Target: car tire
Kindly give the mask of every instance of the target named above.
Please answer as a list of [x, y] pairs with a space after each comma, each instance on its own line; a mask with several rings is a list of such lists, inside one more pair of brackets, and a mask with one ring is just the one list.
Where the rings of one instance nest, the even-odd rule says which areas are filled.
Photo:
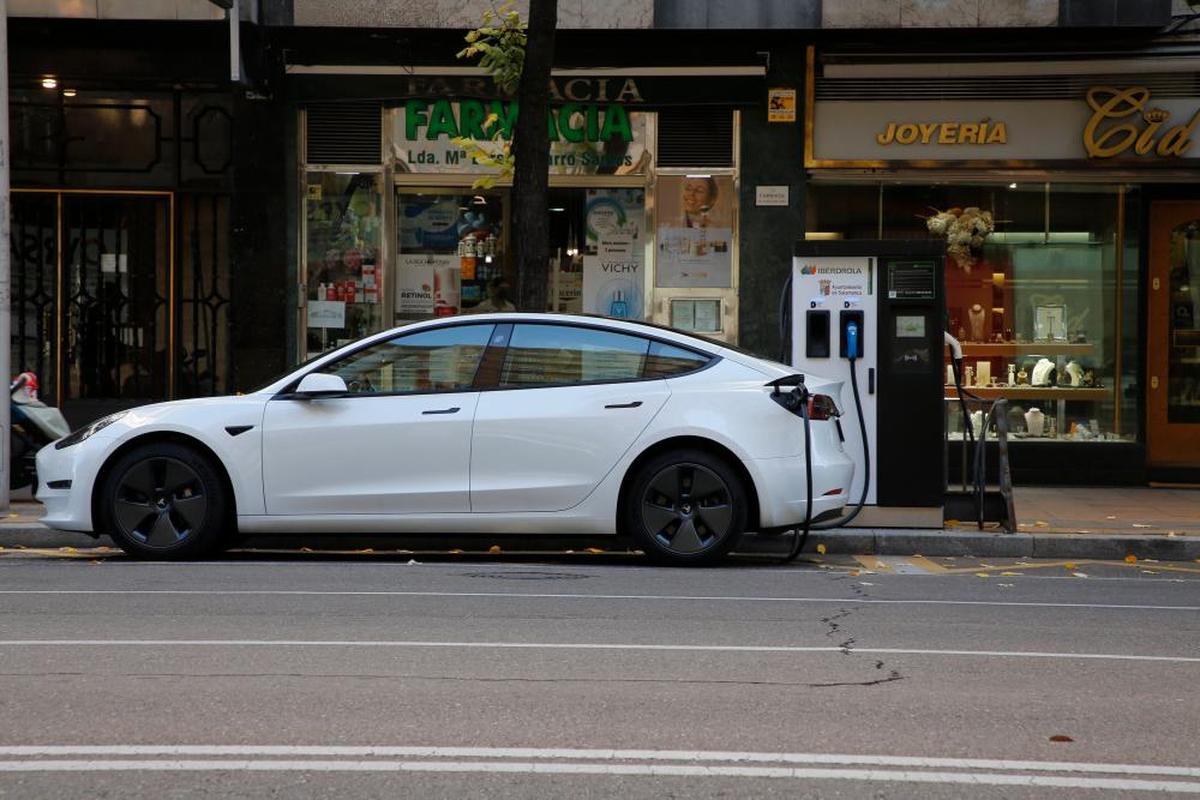
[[107, 473], [99, 499], [98, 510], [103, 529], [129, 555], [142, 559], [173, 560], [193, 558], [215, 552], [228, 522], [228, 502], [223, 482], [210, 459], [190, 447], [175, 443], [152, 443], [135, 448], [119, 457]]
[[748, 500], [743, 480], [724, 459], [702, 450], [687, 449], [663, 453], [652, 458], [642, 465], [634, 476], [626, 496], [623, 512], [625, 529], [638, 547], [651, 559], [660, 563], [678, 566], [711, 565], [721, 560], [739, 541], [747, 523]]

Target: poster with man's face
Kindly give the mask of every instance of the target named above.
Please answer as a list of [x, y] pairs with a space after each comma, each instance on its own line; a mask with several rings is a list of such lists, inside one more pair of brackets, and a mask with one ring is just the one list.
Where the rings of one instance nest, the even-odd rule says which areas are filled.
[[657, 182], [657, 228], [656, 285], [660, 287], [699, 288], [730, 288], [732, 283], [733, 202], [735, 189], [732, 176], [689, 175], [685, 176], [660, 176]]

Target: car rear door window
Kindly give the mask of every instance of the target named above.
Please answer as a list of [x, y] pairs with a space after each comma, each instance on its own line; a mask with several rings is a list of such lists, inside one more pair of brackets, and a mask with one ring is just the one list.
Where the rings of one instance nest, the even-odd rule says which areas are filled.
[[643, 337], [590, 328], [548, 324], [518, 324], [514, 329], [501, 371], [500, 385], [504, 387], [547, 386], [594, 382], [621, 382], [641, 379], [651, 342]]
[[664, 378], [689, 372], [702, 368], [712, 360], [711, 356], [654, 340], [651, 344], [644, 368], [644, 378]]
[[358, 351], [321, 368], [321, 372], [336, 374], [343, 378], [352, 393], [408, 393], [450, 391], [460, 391], [471, 387], [480, 361], [487, 346], [494, 326], [489, 324], [450, 326], [403, 335]]

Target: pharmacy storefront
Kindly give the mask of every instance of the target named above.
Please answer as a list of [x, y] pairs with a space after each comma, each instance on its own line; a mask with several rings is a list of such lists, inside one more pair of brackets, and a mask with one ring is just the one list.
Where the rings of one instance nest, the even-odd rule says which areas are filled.
[[[300, 111], [302, 206], [299, 257], [303, 292], [298, 357], [306, 357], [375, 331], [413, 320], [513, 309], [515, 278], [512, 256], [511, 188], [502, 181], [482, 190], [474, 184], [496, 170], [475, 156], [470, 140], [490, 144], [493, 130], [507, 142], [518, 112], [515, 102], [487, 97], [488, 81], [476, 76], [431, 76], [414, 84], [420, 96], [399, 97], [380, 103], [309, 102]], [[662, 78], [592, 73], [555, 74], [548, 125], [551, 143], [548, 207], [551, 255], [546, 276], [548, 309], [653, 321], [736, 341], [738, 275], [736, 97], [708, 106], [664, 104]]]
[[[806, 229], [810, 238], [884, 239], [937, 238], [946, 241], [946, 329], [964, 342], [965, 370], [974, 393], [1010, 399], [1014, 468], [1019, 481], [1058, 483], [1194, 479], [1200, 465], [1200, 194], [1194, 190], [1200, 164], [1200, 63], [1130, 59], [938, 64], [914, 60], [884, 64], [840, 54], [811, 54], [804, 158], [809, 177]], [[963, 435], [955, 405], [946, 402], [952, 447]]]

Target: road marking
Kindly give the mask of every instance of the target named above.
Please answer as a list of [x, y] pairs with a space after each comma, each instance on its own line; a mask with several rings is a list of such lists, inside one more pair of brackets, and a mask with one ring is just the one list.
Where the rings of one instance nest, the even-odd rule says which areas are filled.
[[1198, 605], [1174, 605], [962, 600], [924, 599], [840, 598], [789, 596], [742, 596], [552, 593], [403, 591], [397, 590], [211, 590], [157, 589], [0, 589], [0, 595], [164, 595], [199, 596], [331, 596], [523, 599], [555, 599], [690, 602], [814, 603], [874, 605], [935, 605], [958, 606], [1098, 609], [1117, 610], [1200, 611]]
[[892, 572], [892, 566], [882, 558], [871, 555], [853, 555], [854, 560], [867, 569], [875, 572], [886, 573]]
[[537, 774], [619, 776], [781, 778], [943, 784], [1102, 789], [1122, 791], [1146, 791], [1200, 794], [1200, 782], [967, 772], [920, 772], [904, 770], [641, 764], [527, 762], [280, 760], [36, 760], [0, 762], [0, 772], [187, 771], [411, 772]]
[[[225, 640], [169, 639], [29, 639], [25, 640], [0, 640], [0, 647], [240, 647], [377, 648], [416, 649], [420, 648], [586, 650], [690, 652], [773, 653], [845, 653], [845, 648], [830, 646], [661, 644], [581, 642], [516, 642], [381, 640], [265, 640], [231, 639]], [[1106, 660], [1171, 663], [1200, 663], [1200, 657], [1035, 651], [948, 650], [913, 648], [888, 648], [854, 647], [852, 652], [869, 654], [995, 657], [1075, 660]]]
[[341, 745], [20, 745], [0, 746], [0, 757], [75, 756], [167, 756], [374, 757], [545, 759], [803, 764], [959, 769], [987, 769], [1007, 771], [1028, 771], [1200, 777], [1200, 767], [1093, 762], [1076, 762], [910, 756], [736, 751], [647, 750], [643, 749], [428, 746]]
[[908, 558], [909, 563], [929, 573], [936, 574], [945, 573], [949, 571], [946, 567], [920, 555], [915, 555]]

